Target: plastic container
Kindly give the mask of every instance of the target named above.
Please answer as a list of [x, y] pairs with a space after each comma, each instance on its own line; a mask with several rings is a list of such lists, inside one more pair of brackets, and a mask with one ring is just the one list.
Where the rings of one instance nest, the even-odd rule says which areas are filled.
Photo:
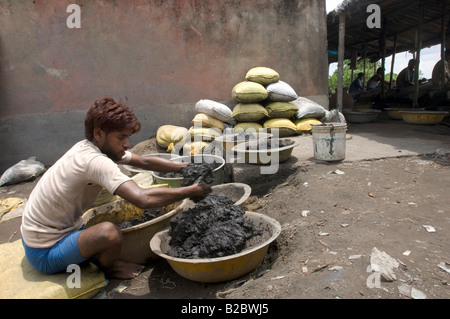
[[346, 143], [346, 135], [347, 125], [342, 123], [325, 123], [323, 124], [312, 125], [312, 134], [314, 151], [314, 155], [315, 159], [327, 161], [337, 161], [345, 159]]
[[239, 253], [223, 257], [198, 259], [191, 259], [177, 258], [166, 254], [169, 240], [168, 230], [161, 231], [154, 236], [149, 243], [153, 252], [158, 255], [167, 260], [176, 273], [185, 278], [194, 281], [212, 283], [222, 282], [235, 279], [244, 275], [255, 269], [264, 259], [267, 253], [269, 245], [281, 234], [281, 226], [278, 221], [263, 214], [252, 212], [246, 212], [245, 217], [249, 219], [254, 225], [259, 225], [269, 230], [270, 234], [270, 238], [262, 243], [246, 249]]
[[[131, 262], [139, 264], [145, 264], [159, 258], [148, 248], [148, 243], [155, 234], [160, 231], [169, 226], [171, 218], [181, 212], [184, 201], [180, 201], [161, 208], [162, 215], [143, 223], [133, 226], [121, 229], [123, 239], [120, 259], [127, 262]], [[117, 225], [123, 222], [136, 218], [142, 217], [144, 210], [130, 203], [123, 199], [112, 202], [90, 209], [84, 213], [82, 217], [85, 224], [88, 228], [96, 224], [107, 221]], [[150, 188], [159, 187], [168, 187], [168, 185], [154, 185]]]
[[410, 124], [414, 124], [431, 125], [439, 124], [449, 113], [444, 111], [435, 111], [415, 110], [411, 110], [409, 111], [400, 111], [403, 121]]

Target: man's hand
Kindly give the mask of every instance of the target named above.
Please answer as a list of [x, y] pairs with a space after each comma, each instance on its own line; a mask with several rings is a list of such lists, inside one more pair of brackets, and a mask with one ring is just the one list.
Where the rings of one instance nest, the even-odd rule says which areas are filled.
[[190, 197], [204, 197], [211, 193], [211, 186], [200, 179], [199, 179], [192, 185], [194, 194]]

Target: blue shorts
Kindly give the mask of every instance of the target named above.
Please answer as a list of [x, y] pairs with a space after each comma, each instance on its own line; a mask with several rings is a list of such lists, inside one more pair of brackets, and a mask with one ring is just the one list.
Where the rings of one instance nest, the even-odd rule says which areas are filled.
[[85, 228], [84, 225], [80, 230], [72, 232], [67, 235], [53, 246], [48, 248], [33, 248], [29, 247], [22, 241], [25, 250], [25, 254], [28, 261], [34, 268], [43, 273], [48, 274], [62, 272], [66, 272], [68, 266], [72, 264], [79, 264], [89, 259], [82, 256], [79, 250], [78, 243], [78, 238], [80, 234]]

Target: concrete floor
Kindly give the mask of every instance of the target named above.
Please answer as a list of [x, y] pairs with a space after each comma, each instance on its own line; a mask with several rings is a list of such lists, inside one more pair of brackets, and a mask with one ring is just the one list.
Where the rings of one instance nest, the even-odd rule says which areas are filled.
[[[419, 125], [409, 124], [402, 121], [388, 119], [382, 115], [376, 122], [360, 124], [347, 123], [347, 127], [345, 149], [345, 159], [342, 161], [355, 161], [379, 159], [388, 157], [409, 156], [435, 153], [439, 149], [450, 151], [450, 126], [441, 124], [437, 125]], [[308, 134], [289, 138], [299, 142], [299, 146], [295, 147], [292, 154], [297, 157], [299, 163], [310, 162], [314, 157], [314, 144], [312, 135]]]

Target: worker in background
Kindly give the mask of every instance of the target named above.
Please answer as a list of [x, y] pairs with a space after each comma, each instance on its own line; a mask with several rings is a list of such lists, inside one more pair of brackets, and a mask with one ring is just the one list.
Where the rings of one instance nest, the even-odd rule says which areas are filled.
[[381, 85], [382, 79], [383, 81], [384, 69], [381, 67], [377, 69], [376, 74], [375, 74], [368, 80], [366, 88], [367, 90], [371, 90], [376, 88]]
[[[432, 72], [432, 77], [431, 81], [433, 85], [433, 87], [437, 88], [441, 88], [447, 85], [448, 85], [450, 78], [450, 73], [448, 67], [448, 66], [450, 59], [450, 52], [447, 48], [445, 51], [444, 60], [440, 59], [435, 65]], [[442, 84], [442, 75], [445, 70], [444, 84], [443, 82]]]
[[364, 78], [364, 73], [360, 72], [359, 72], [356, 79], [351, 83], [348, 93], [351, 94], [354, 99], [357, 99], [362, 92], [363, 90], [363, 84], [362, 82]]
[[396, 80], [397, 88], [400, 89], [407, 87], [415, 86], [414, 85], [414, 75], [416, 64], [416, 60], [414, 59], [410, 59], [408, 63], [408, 66], [401, 71], [398, 75]]
[[83, 225], [82, 214], [96, 199], [103, 188], [142, 209], [162, 207], [189, 197], [202, 197], [210, 190], [208, 185], [197, 182], [192, 185], [178, 188], [141, 188], [134, 180], [122, 173], [117, 164], [127, 164], [148, 170], [163, 172], [180, 172], [188, 164], [155, 157], [142, 157], [127, 150], [130, 146], [129, 137], [140, 130], [141, 124], [127, 105], [118, 103], [111, 98], [106, 98], [95, 101], [88, 111], [85, 118], [85, 139], [77, 143], [44, 173], [30, 195], [23, 212], [21, 228], [21, 232], [26, 258], [33, 267], [42, 272], [48, 274], [65, 271], [69, 265], [81, 263], [88, 260], [99, 266], [109, 278], [130, 279], [136, 277], [142, 270], [144, 266], [119, 260], [122, 240], [121, 231], [112, 222], [102, 222], [87, 228]]

